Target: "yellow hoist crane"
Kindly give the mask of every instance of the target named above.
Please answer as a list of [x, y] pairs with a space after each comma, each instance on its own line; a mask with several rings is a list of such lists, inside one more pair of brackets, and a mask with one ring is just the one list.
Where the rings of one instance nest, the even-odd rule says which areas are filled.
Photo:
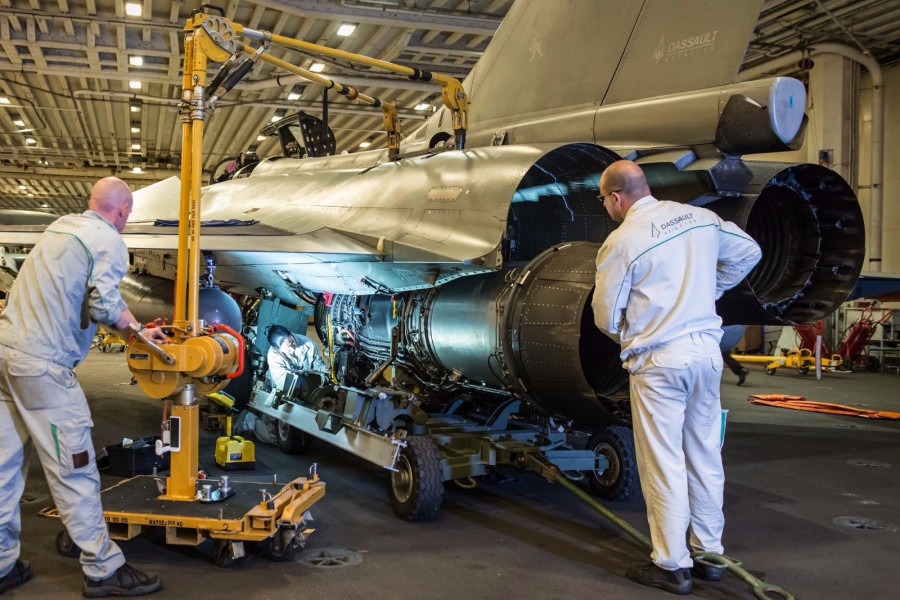
[[[351, 100], [357, 100], [382, 110], [383, 125], [388, 137], [389, 157], [394, 158], [398, 155], [401, 128], [397, 109], [394, 105], [359, 92], [355, 86], [342, 84], [267, 54], [271, 45], [277, 45], [312, 54], [338, 59], [403, 75], [414, 81], [432, 82], [441, 86], [443, 103], [451, 112], [455, 149], [465, 148], [468, 112], [468, 98], [460, 81], [450, 76], [393, 63], [267, 32], [250, 29], [228, 19], [223, 15], [196, 13], [188, 24], [201, 51], [196, 53], [204, 68], [207, 60], [224, 63], [209, 85], [205, 85], [205, 71], [195, 70], [194, 90], [201, 88], [201, 94], [211, 91], [208, 102], [197, 104], [199, 98], [193, 97], [188, 101], [199, 106], [199, 110], [213, 109], [220, 98], [237, 84], [259, 60], [331, 89]], [[243, 52], [247, 57], [235, 68]], [[217, 8], [203, 4], [200, 10]], [[252, 47], [247, 41], [259, 43], [257, 48]]]

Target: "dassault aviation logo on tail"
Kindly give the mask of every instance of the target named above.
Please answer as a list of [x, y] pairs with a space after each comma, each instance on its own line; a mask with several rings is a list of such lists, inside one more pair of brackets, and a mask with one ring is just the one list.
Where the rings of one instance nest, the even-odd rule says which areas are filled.
[[663, 35], [660, 40], [659, 44], [654, 52], [652, 56], [653, 62], [657, 63], [662, 59], [665, 53], [665, 36]]
[[664, 59], [664, 62], [680, 59], [703, 52], [709, 52], [714, 50], [716, 38], [719, 30], [711, 30], [698, 34], [689, 36], [672, 42], [666, 43], [665, 35], [662, 36], [658, 45], [652, 54], [651, 58], [655, 64]]

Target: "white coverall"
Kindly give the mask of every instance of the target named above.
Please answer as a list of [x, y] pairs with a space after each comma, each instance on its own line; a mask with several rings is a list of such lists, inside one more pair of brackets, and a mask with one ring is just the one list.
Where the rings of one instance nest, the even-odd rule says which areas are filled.
[[715, 311], [715, 301], [726, 290], [738, 284], [761, 258], [760, 246], [735, 225], [706, 209], [644, 196], [632, 205], [620, 226], [610, 234], [598, 253], [595, 290], [592, 302], [596, 326], [621, 344], [623, 365], [630, 373], [631, 401], [638, 467], [647, 508], [653, 546], [652, 561], [666, 570], [690, 568], [693, 563], [684, 541], [689, 528], [692, 550], [722, 553], [724, 473], [720, 454], [721, 412], [719, 389], [723, 364], [718, 344], [721, 337], [721, 320]]
[[293, 333], [296, 346], [285, 354], [271, 345], [267, 353], [268, 375], [274, 387], [280, 389], [284, 387], [286, 377], [288, 373], [306, 370], [324, 371], [326, 366], [319, 354], [318, 348], [312, 340], [308, 337]]
[[117, 288], [127, 269], [128, 250], [113, 224], [91, 209], [80, 215], [67, 215], [49, 225], [24, 263], [10, 291], [5, 311], [0, 316], [0, 499], [0, 576], [11, 571], [20, 553], [20, 521], [19, 500], [25, 487], [25, 448], [34, 443], [61, 519], [72, 539], [82, 551], [80, 561], [88, 579], [105, 579], [126, 562], [120, 548], [109, 539], [100, 501], [100, 483], [91, 436], [92, 421], [90, 410], [72, 368], [85, 359], [98, 323], [116, 325], [126, 307]]

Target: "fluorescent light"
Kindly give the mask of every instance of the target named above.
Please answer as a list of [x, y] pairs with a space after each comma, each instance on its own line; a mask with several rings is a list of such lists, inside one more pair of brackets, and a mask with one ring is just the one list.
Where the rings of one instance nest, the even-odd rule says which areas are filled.
[[19, 189], [23, 190], [27, 189], [27, 186], [23, 184], [19, 184], [18, 187]]
[[132, 168], [132, 172], [135, 173], [140, 173], [142, 172], [142, 168], [140, 166], [136, 166]]
[[139, 112], [140, 110], [140, 106], [135, 104], [132, 104], [130, 107], [130, 111], [134, 113]]
[[14, 125], [21, 127], [24, 127], [25, 123], [22, 119], [14, 119], [13, 121]]
[[142, 7], [141, 3], [137, 2], [127, 2], [125, 5], [125, 9], [126, 15], [131, 16], [142, 16]]
[[131, 127], [130, 131], [135, 134], [140, 133], [140, 128], [138, 127]]
[[414, 107], [414, 110], [421, 111], [427, 110], [431, 108], [431, 104], [427, 102], [423, 102], [418, 104]]
[[292, 101], [300, 99], [300, 94], [292, 92], [288, 94], [287, 99], [290, 101]]
[[130, 81], [129, 82], [129, 87], [132, 89], [141, 89], [142, 85], [141, 81], [132, 80]]
[[129, 64], [133, 66], [142, 66], [143, 64], [143, 57], [138, 55], [133, 55], [129, 57]]
[[316, 72], [316, 73], [324, 71], [325, 67], [324, 63], [314, 62], [309, 69], [312, 72]]
[[366, 148], [370, 146], [371, 144], [372, 143], [368, 141], [364, 141], [359, 144], [359, 147], [364, 148]]
[[342, 37], [346, 37], [352, 34], [357, 26], [354, 24], [348, 23], [344, 23], [340, 25], [337, 31], [337, 35]]
[[258, 135], [256, 139], [258, 141], [264, 141], [266, 138], [266, 136], [260, 135]]
[[270, 122], [274, 122], [272, 123], [279, 121], [282, 117], [276, 114], [271, 117]]
[[49, 208], [49, 205], [46, 203], [42, 203], [41, 207], [42, 206], [44, 208]]
[[36, 140], [33, 138], [26, 138], [25, 140], [26, 144], [36, 144]]
[[0, 97], [0, 104], [4, 104], [6, 105], [10, 104], [10, 101], [8, 97]]
[[135, 143], [131, 145], [131, 149], [134, 150], [140, 150], [141, 148], [141, 144], [137, 143]]

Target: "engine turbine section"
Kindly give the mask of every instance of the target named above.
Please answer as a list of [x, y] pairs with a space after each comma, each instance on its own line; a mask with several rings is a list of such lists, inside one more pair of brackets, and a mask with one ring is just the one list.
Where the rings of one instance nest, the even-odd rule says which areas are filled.
[[502, 398], [514, 393], [545, 415], [562, 415], [586, 424], [617, 423], [627, 421], [627, 407], [616, 396], [628, 379], [618, 357], [619, 347], [595, 328], [590, 303], [594, 282], [593, 262], [599, 245], [588, 243], [567, 243], [550, 248], [525, 265], [505, 268], [495, 273], [461, 278], [438, 288], [399, 295], [335, 296], [328, 307], [323, 299], [317, 307], [317, 327], [327, 341], [330, 316], [331, 338], [344, 340], [343, 380], [351, 385], [364, 385], [359, 376], [369, 369], [352, 370], [354, 366], [392, 367], [393, 384], [415, 391], [437, 405], [467, 393]]

